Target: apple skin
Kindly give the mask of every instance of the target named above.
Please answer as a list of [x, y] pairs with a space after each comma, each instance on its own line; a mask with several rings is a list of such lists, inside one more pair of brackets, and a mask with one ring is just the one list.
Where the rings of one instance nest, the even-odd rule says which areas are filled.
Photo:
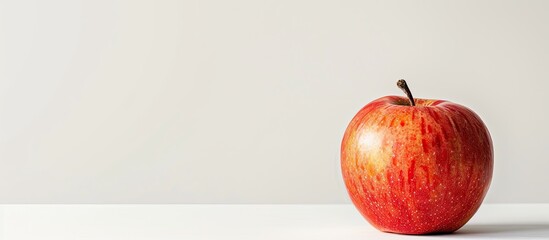
[[410, 106], [408, 98], [396, 96], [386, 96], [370, 102], [357, 113], [348, 126], [343, 138], [341, 148], [341, 168], [346, 187], [353, 203], [359, 211], [373, 226], [382, 231], [404, 234], [425, 234], [454, 232], [461, 227], [473, 216], [480, 206], [490, 186], [493, 170], [493, 148], [490, 135], [484, 123], [473, 111], [461, 105], [441, 100], [415, 99], [417, 106]]

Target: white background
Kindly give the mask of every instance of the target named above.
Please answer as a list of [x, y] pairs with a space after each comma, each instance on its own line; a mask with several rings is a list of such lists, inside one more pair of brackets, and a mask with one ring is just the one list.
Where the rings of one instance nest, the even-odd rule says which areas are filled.
[[349, 202], [339, 172], [339, 144], [347, 123], [361, 107], [373, 99], [386, 95], [402, 94], [394, 84], [399, 77], [407, 79], [416, 97], [446, 99], [468, 106], [481, 116], [491, 131], [495, 148], [495, 173], [487, 202], [549, 202], [549, 149], [547, 145], [549, 109], [546, 105], [549, 86], [549, 1], [214, 1], [123, 1], [61, 0], [43, 1], [0, 1], [0, 203], [336, 203]]

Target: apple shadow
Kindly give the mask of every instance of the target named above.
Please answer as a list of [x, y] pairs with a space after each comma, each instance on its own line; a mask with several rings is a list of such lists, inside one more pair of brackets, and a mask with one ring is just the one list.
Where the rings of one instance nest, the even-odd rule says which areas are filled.
[[507, 239], [511, 238], [532, 239], [549, 239], [549, 223], [533, 223], [529, 224], [468, 224], [452, 234], [448, 235], [451, 238], [469, 238], [480, 239], [484, 238], [491, 239]]

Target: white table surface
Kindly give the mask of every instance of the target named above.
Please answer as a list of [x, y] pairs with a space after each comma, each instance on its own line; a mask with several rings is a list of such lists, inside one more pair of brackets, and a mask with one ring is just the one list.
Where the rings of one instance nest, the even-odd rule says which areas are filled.
[[342, 239], [346, 240], [385, 239], [549, 239], [549, 204], [490, 205], [485, 203], [469, 223], [457, 232], [449, 235], [415, 236], [398, 235], [379, 232], [369, 225], [358, 213], [352, 205], [0, 205], [0, 239], [10, 240], [27, 239], [53, 239], [57, 240], [68, 239], [72, 240], [83, 239], [152, 239], [156, 240], [167, 239], [303, 239]]

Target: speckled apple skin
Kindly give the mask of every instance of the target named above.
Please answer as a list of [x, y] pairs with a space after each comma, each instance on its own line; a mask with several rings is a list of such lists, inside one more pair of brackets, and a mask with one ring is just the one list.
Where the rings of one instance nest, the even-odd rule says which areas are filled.
[[493, 148], [490, 135], [484, 123], [473, 111], [458, 104], [439, 100], [416, 99], [416, 106], [410, 106], [407, 98], [396, 96], [386, 96], [373, 101], [361, 109], [351, 121], [344, 135], [341, 147], [341, 168], [346, 187], [352, 201], [361, 214], [375, 227], [381, 231], [408, 234], [451, 233], [462, 227], [474, 214], [480, 206], [489, 188], [493, 171]]

